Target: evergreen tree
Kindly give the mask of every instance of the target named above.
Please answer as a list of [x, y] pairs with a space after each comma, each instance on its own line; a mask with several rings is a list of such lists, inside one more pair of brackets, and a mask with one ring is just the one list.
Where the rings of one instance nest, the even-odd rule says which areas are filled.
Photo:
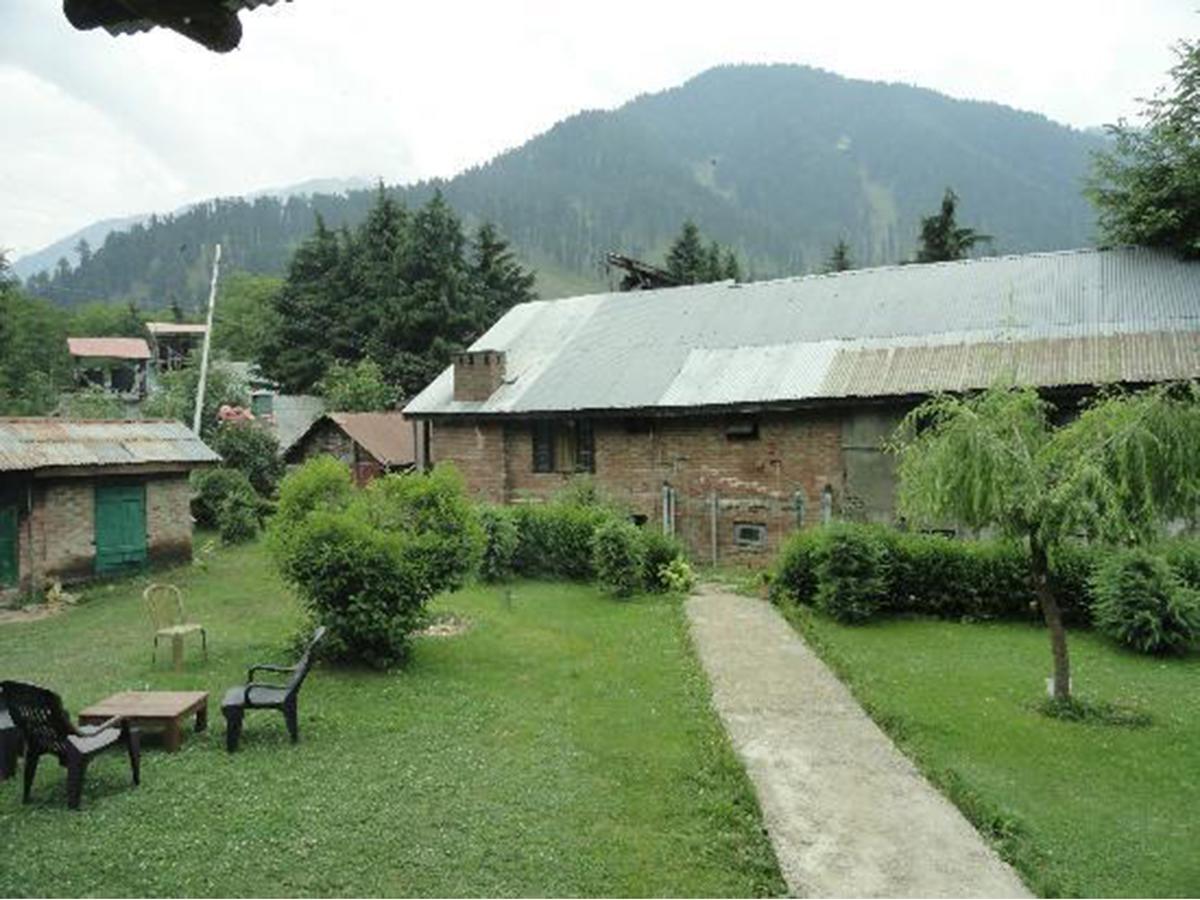
[[1140, 127], [1121, 121], [1107, 128], [1114, 139], [1111, 149], [1095, 154], [1087, 194], [1099, 210], [1100, 229], [1104, 240], [1111, 244], [1136, 244], [1168, 248], [1187, 258], [1200, 258], [1200, 41], [1183, 41], [1176, 49], [1178, 62], [1170, 71], [1174, 86], [1169, 90], [1161, 90], [1155, 98], [1145, 102]]
[[91, 261], [92, 257], [92, 251], [89, 242], [84, 238], [80, 238], [74, 248], [79, 260], [78, 267], [86, 267]]
[[669, 249], [666, 260], [666, 269], [677, 283], [685, 285], [701, 283], [708, 280], [708, 259], [701, 238], [699, 228], [690, 219], [685, 222], [679, 235]]
[[727, 249], [725, 253], [721, 276], [724, 279], [736, 282], [740, 282], [742, 278], [741, 268], [737, 257], [732, 249]]
[[506, 241], [501, 238], [493, 223], [485, 222], [477, 230], [473, 240], [470, 273], [476, 295], [477, 311], [476, 329], [482, 333], [514, 305], [536, 299], [534, 288], [535, 275], [520, 266]]
[[845, 239], [839, 239], [835, 244], [825, 265], [825, 272], [832, 273], [846, 271], [854, 268], [850, 255], [850, 248]]
[[703, 281], [708, 282], [713, 282], [722, 280], [723, 276], [723, 269], [721, 257], [721, 248], [714, 239], [710, 244], [706, 252]]
[[958, 198], [954, 191], [947, 186], [939, 214], [921, 218], [921, 243], [917, 253], [917, 262], [926, 263], [958, 260], [966, 258], [974, 246], [982, 242], [990, 241], [991, 237], [967, 227], [957, 226], [956, 215]]

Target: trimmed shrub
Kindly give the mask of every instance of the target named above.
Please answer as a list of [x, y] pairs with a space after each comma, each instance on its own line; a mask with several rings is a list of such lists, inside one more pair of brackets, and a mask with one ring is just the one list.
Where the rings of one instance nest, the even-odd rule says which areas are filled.
[[827, 545], [817, 564], [818, 585], [815, 597], [816, 606], [835, 620], [846, 623], [861, 623], [873, 618], [886, 601], [888, 586], [887, 574], [888, 550], [875, 529], [835, 524], [826, 529], [823, 537]]
[[318, 510], [337, 510], [346, 508], [357, 494], [348, 467], [332, 456], [320, 456], [312, 459], [285, 477], [279, 486], [279, 496], [269, 533], [272, 549], [278, 556], [286, 553], [286, 546], [291, 536], [310, 514]]
[[628, 597], [635, 593], [644, 582], [643, 570], [645, 555], [643, 536], [639, 529], [631, 523], [612, 519], [598, 526], [592, 536], [592, 559], [598, 582], [617, 597]]
[[778, 603], [784, 600], [803, 605], [810, 605], [814, 602], [819, 581], [817, 568], [824, 548], [824, 529], [807, 529], [796, 532], [790, 536], [782, 547], [771, 582], [770, 593], [772, 601]]
[[1158, 653], [1186, 650], [1200, 633], [1200, 595], [1183, 585], [1165, 560], [1145, 550], [1135, 549], [1114, 554], [1099, 566], [1091, 584], [1095, 598], [1093, 613], [1097, 628], [1121, 643], [1145, 653]]
[[236, 469], [245, 474], [256, 491], [263, 497], [273, 496], [284, 473], [285, 467], [279, 452], [279, 443], [273, 434], [256, 425], [243, 423], [224, 423], [216, 431], [211, 441], [213, 449], [221, 455], [226, 467]]
[[402, 662], [407, 658], [411, 632], [418, 626], [424, 605], [433, 594], [422, 554], [412, 554], [409, 536], [380, 530], [365, 519], [360, 510], [316, 510], [297, 525], [288, 542], [283, 571], [286, 578], [296, 586], [312, 618], [330, 629], [322, 648], [322, 655], [335, 659], [362, 662], [381, 669]]
[[480, 509], [479, 518], [484, 536], [484, 546], [480, 568], [480, 575], [485, 581], [494, 582], [506, 579], [514, 574], [514, 564], [519, 542], [519, 533], [515, 515], [510, 508], [489, 506]]
[[530, 505], [514, 507], [519, 537], [514, 563], [515, 570], [522, 575], [552, 577], [587, 581], [595, 579], [592, 551], [592, 536], [600, 525], [618, 519], [614, 513], [603, 507], [553, 503], [542, 505]]
[[413, 549], [425, 554], [429, 576], [438, 587], [435, 593], [459, 588], [478, 568], [484, 545], [484, 536], [475, 507], [467, 499], [464, 479], [451, 464], [438, 464], [431, 472], [387, 475], [374, 479], [355, 502], [362, 506], [366, 520], [382, 530], [413, 535]]
[[235, 469], [220, 467], [197, 472], [192, 475], [191, 484], [194, 494], [191, 501], [191, 513], [198, 525], [207, 528], [221, 528], [220, 518], [221, 508], [228, 498], [235, 496], [239, 497], [238, 506], [252, 506], [257, 521], [258, 503], [256, 494], [246, 475]]
[[663, 575], [663, 571], [677, 560], [684, 560], [685, 551], [681, 542], [675, 536], [665, 534], [655, 528], [641, 530], [643, 549], [643, 569], [642, 578], [645, 589], [653, 592], [678, 591], [669, 584]]
[[1193, 539], [1177, 538], [1165, 543], [1162, 548], [1162, 553], [1176, 575], [1185, 586], [1194, 590], [1200, 590], [1200, 541]]

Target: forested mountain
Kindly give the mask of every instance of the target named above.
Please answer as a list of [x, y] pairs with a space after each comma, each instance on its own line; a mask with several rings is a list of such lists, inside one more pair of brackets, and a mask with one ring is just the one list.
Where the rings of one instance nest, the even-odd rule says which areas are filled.
[[[675, 89], [637, 98], [616, 110], [578, 113], [521, 146], [452, 179], [394, 188], [394, 195], [412, 208], [426, 202], [436, 188], [470, 225], [494, 220], [525, 261], [543, 272], [542, 291], [551, 295], [605, 284], [600, 261], [610, 249], [659, 261], [685, 218], [737, 253], [749, 278], [817, 270], [841, 238], [859, 266], [912, 258], [922, 217], [935, 212], [948, 186], [961, 198], [960, 222], [994, 237], [986, 252], [1000, 253], [1082, 246], [1091, 242], [1095, 216], [1080, 192], [1092, 153], [1104, 140], [998, 104], [956, 100], [915, 87], [852, 80], [803, 66], [753, 66], [713, 68]], [[228, 266], [279, 274], [320, 213], [331, 228], [361, 222], [374, 198], [369, 190], [338, 195], [215, 201], [114, 234], [77, 268], [30, 281], [30, 288], [69, 304], [88, 297], [134, 297], [152, 305], [196, 305], [204, 294], [206, 247], [221, 239]]]

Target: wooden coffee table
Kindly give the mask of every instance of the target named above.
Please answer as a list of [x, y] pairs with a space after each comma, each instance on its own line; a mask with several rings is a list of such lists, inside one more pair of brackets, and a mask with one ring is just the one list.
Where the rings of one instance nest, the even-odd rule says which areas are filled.
[[145, 728], [160, 728], [164, 730], [164, 745], [169, 752], [178, 752], [182, 743], [182, 721], [190, 713], [195, 713], [195, 732], [203, 732], [207, 726], [207, 709], [208, 693], [199, 691], [183, 692], [159, 691], [126, 691], [111, 696], [82, 710], [78, 716], [80, 724], [99, 724], [114, 716], [120, 716], [134, 726]]

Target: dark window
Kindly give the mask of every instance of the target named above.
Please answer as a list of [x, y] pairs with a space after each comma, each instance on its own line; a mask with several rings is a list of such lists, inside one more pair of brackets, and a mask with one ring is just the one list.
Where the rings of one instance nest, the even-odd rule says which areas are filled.
[[727, 424], [725, 432], [727, 439], [731, 441], [742, 441], [757, 440], [759, 437], [758, 421], [746, 419], [733, 422]]
[[256, 416], [272, 415], [273, 411], [273, 395], [266, 393], [254, 394], [251, 398], [251, 413]]
[[760, 549], [765, 546], [767, 538], [767, 529], [765, 524], [759, 523], [735, 522], [734, 527], [734, 541], [737, 548]]
[[590, 421], [536, 421], [532, 428], [532, 453], [533, 471], [541, 473], [558, 472], [595, 472], [594, 434]]
[[555, 472], [554, 431], [554, 422], [536, 422], [533, 426], [533, 472]]

